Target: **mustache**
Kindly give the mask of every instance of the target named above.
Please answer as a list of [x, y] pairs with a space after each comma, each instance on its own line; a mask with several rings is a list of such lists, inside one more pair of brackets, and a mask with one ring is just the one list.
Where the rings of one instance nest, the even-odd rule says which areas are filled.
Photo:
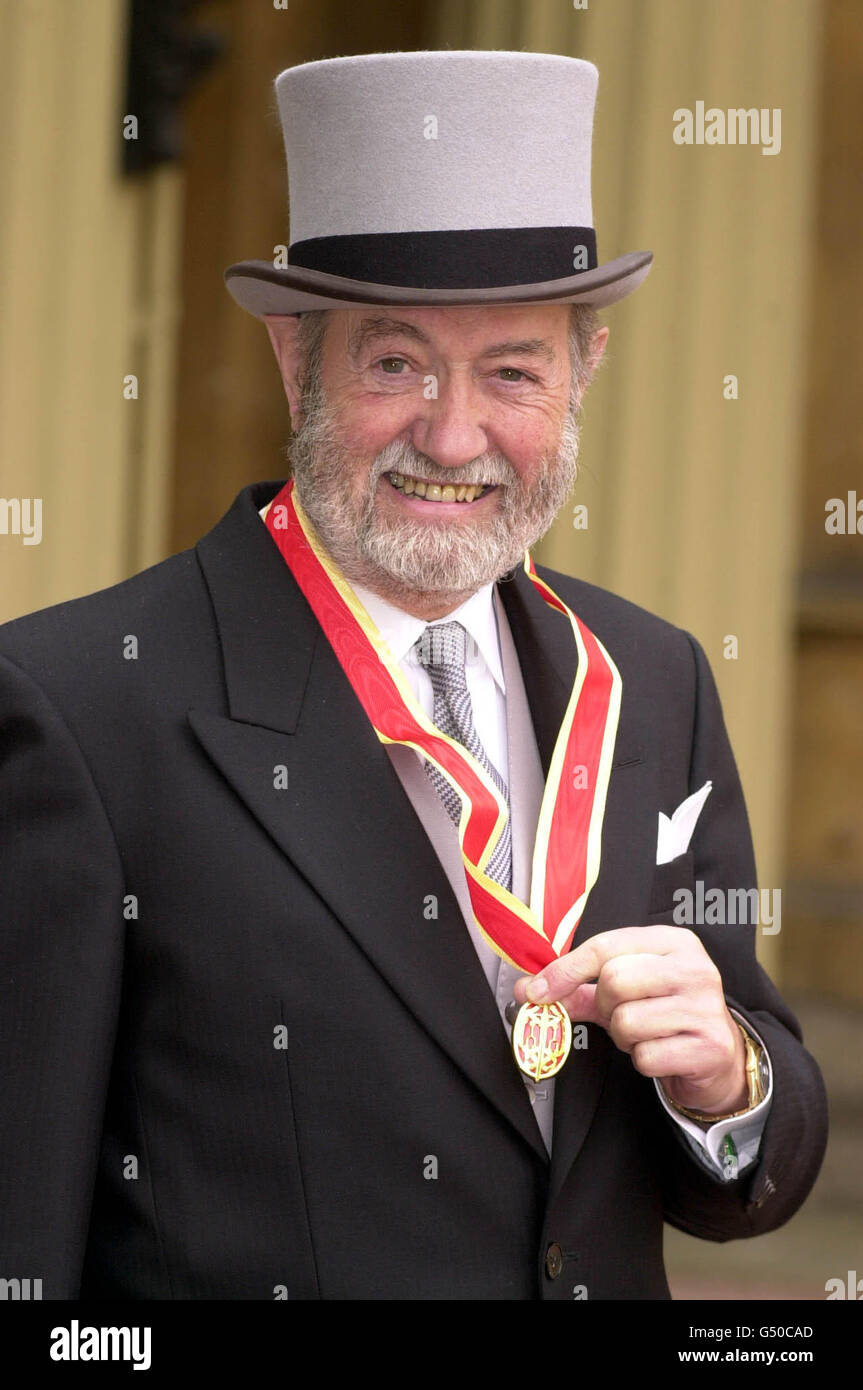
[[517, 481], [517, 474], [506, 458], [498, 452], [487, 452], [463, 466], [447, 468], [442, 468], [407, 441], [392, 441], [374, 460], [373, 482], [377, 482], [379, 477], [390, 472], [397, 472], [423, 478], [433, 483], [444, 485], [451, 484], [454, 477], [460, 482], [468, 485], [489, 484], [510, 484]]

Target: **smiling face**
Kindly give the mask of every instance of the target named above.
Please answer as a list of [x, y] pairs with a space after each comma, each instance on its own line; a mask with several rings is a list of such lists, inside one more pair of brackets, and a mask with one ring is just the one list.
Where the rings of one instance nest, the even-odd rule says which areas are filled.
[[[436, 309], [364, 308], [328, 311], [319, 372], [304, 380], [296, 317], [266, 319], [296, 426], [290, 449], [296, 491], [324, 546], [349, 579], [364, 584], [399, 606], [429, 620], [449, 612], [481, 586], [514, 568], [550, 525], [575, 481], [578, 438], [576, 414], [585, 382], [571, 382], [568, 305]], [[594, 340], [594, 363], [600, 356], [608, 329], [601, 329]]]

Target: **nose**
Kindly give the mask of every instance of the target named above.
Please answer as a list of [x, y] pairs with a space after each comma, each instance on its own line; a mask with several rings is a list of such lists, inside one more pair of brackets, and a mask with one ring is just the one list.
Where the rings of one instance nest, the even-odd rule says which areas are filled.
[[414, 447], [443, 468], [461, 469], [486, 452], [489, 447], [487, 431], [484, 422], [486, 406], [476, 396], [472, 382], [452, 376], [444, 383], [440, 378], [435, 381], [437, 395], [424, 402], [424, 409], [414, 422], [410, 437]]

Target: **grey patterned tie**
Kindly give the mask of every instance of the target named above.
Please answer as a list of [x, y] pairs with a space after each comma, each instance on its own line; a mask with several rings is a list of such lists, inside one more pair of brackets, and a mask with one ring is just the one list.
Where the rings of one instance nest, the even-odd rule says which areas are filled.
[[[429, 625], [414, 644], [413, 650], [420, 664], [428, 670], [434, 693], [433, 723], [443, 732], [460, 742], [488, 772], [509, 807], [509, 796], [506, 784], [487, 756], [474, 724], [472, 706], [465, 675], [467, 631], [458, 621]], [[486, 870], [490, 877], [510, 891], [512, 882], [511, 820], [509, 815], [503, 833]], [[425, 769], [457, 829], [460, 819], [461, 799], [449, 783], [432, 763], [426, 760]]]

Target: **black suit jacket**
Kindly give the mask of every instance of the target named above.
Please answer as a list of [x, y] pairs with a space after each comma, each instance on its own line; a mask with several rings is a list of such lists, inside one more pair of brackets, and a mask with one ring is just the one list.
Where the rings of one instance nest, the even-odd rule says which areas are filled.
[[[447, 878], [386, 754], [257, 511], [281, 483], [250, 486], [198, 546], [116, 586], [0, 627], [0, 1027], [2, 1031], [0, 1253], [4, 1277], [42, 1278], [44, 1298], [221, 1299], [525, 1299], [668, 1298], [662, 1254], [663, 1221], [716, 1242], [763, 1233], [786, 1221], [809, 1193], [826, 1147], [824, 1084], [792, 1014], [755, 960], [753, 927], [699, 928], [730, 1000], [767, 1041], [776, 1089], [757, 1164], [727, 1187], [702, 1168], [630, 1059], [596, 1026], [557, 1079], [553, 1156], [549, 1163], [491, 995]], [[756, 875], [744, 803], [707, 660], [693, 638], [629, 603], [578, 580], [539, 570], [609, 648], [623, 676], [623, 700], [603, 836], [602, 867], [575, 940], [618, 926], [669, 921], [675, 887], [752, 887]], [[520, 571], [501, 584], [546, 771], [575, 671], [571, 634]], [[656, 868], [656, 823], [709, 777], [714, 787], [687, 855]], [[439, 900], [436, 921], [423, 912], [429, 893]]]

